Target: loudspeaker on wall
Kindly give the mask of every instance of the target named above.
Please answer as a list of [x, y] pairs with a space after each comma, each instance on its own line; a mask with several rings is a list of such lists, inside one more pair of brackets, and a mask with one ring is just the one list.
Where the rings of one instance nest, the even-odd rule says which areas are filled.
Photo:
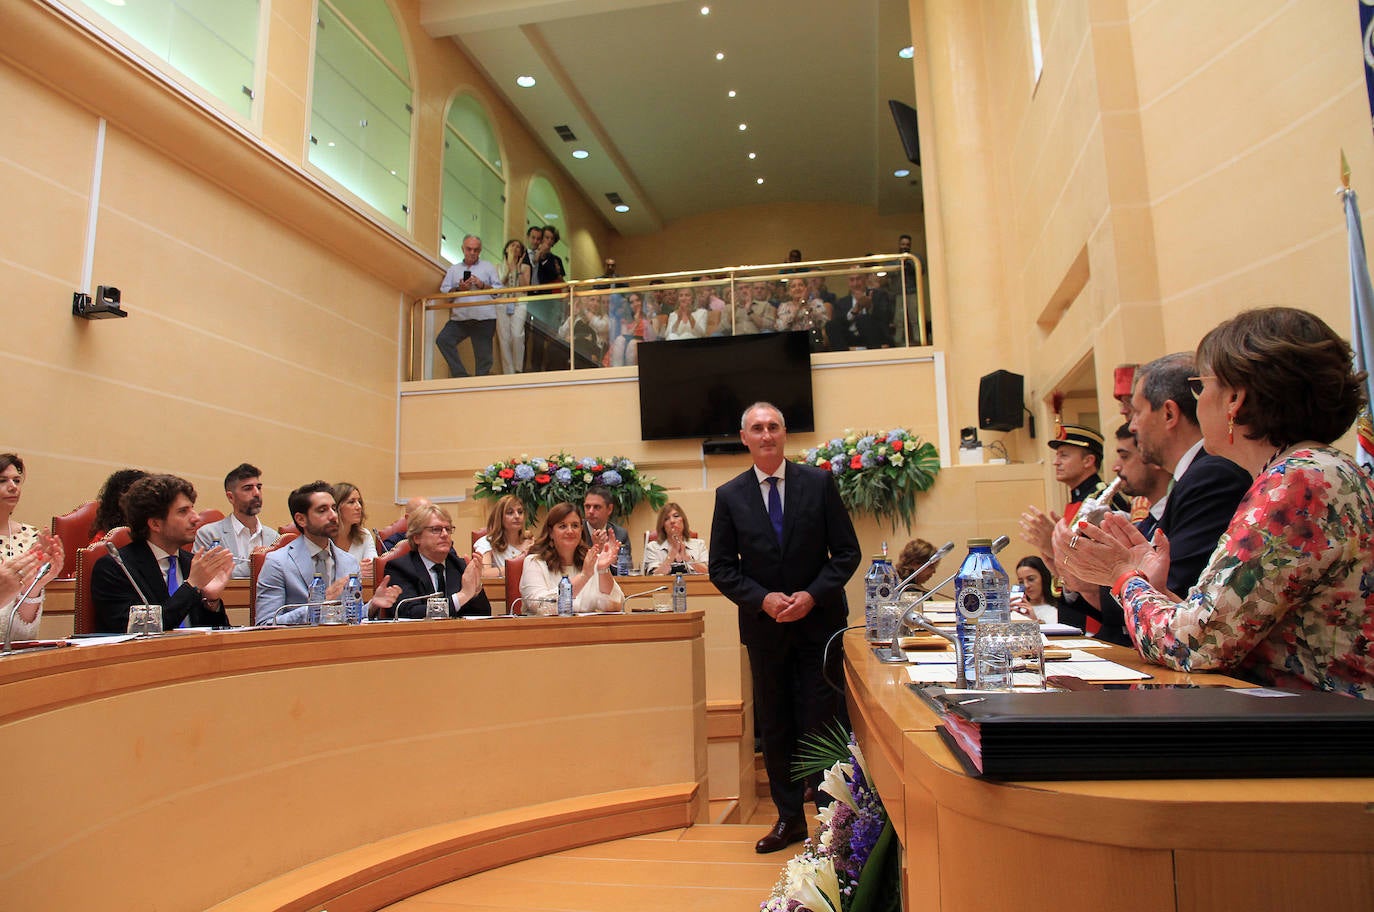
[[1008, 431], [1019, 429], [1023, 426], [1024, 377], [1002, 369], [981, 377], [979, 389], [979, 428], [985, 430]]

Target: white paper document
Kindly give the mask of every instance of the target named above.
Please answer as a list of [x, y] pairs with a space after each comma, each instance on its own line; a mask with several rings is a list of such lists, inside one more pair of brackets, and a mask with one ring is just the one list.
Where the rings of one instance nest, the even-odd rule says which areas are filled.
[[1068, 676], [1087, 681], [1102, 682], [1128, 681], [1149, 679], [1151, 675], [1105, 660], [1098, 659], [1087, 661], [1054, 661], [1046, 662], [1046, 676]]

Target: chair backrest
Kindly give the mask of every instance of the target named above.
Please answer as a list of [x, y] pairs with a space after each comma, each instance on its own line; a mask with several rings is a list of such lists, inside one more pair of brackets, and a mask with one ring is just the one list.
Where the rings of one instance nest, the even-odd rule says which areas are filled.
[[474, 530], [471, 534], [471, 542], [474, 549], [478, 541], [486, 535], [487, 529], [485, 527]]
[[[644, 541], [646, 546], [649, 543], [658, 541], [657, 533], [655, 529], [646, 530]], [[694, 531], [689, 534], [689, 539], [699, 539], [699, 533]]]
[[504, 562], [506, 605], [507, 614], [520, 616], [523, 612], [520, 591], [520, 584], [524, 566], [524, 557]]
[[392, 550], [380, 555], [374, 559], [373, 570], [373, 579], [378, 585], [387, 572], [387, 567], [390, 562], [411, 552], [411, 543], [408, 539], [404, 539]]
[[103, 537], [103, 540], [110, 543], [117, 548], [122, 548], [132, 542], [132, 533], [128, 526], [120, 526], [108, 531]]
[[[208, 509], [199, 512], [197, 527], [198, 528], [207, 524], [221, 521], [225, 518], [225, 514], [221, 511], [216, 509]], [[194, 543], [187, 543], [181, 550], [194, 551]]]
[[51, 517], [51, 531], [54, 537], [61, 541], [64, 551], [64, 563], [59, 578], [70, 578], [74, 574], [76, 555], [78, 550], [90, 544], [98, 505], [97, 501], [90, 501], [61, 516]]
[[403, 516], [384, 527], [376, 530], [379, 539], [383, 541], [395, 535], [404, 533], [407, 528], [408, 520]]
[[282, 536], [291, 533], [299, 534], [299, 531], [294, 524], [289, 524], [287, 525], [279, 526], [277, 530]]
[[264, 564], [267, 553], [285, 546], [298, 537], [299, 532], [294, 530], [283, 534], [268, 548], [254, 548], [249, 557], [250, 569], [250, 582], [248, 599], [249, 617], [248, 623], [251, 627], [256, 625], [256, 601], [258, 577]]
[[75, 576], [73, 634], [86, 634], [95, 632], [96, 628], [95, 608], [91, 591], [91, 580], [93, 565], [106, 554], [106, 546], [103, 541], [94, 545], [78, 548], [74, 554], [74, 568]]

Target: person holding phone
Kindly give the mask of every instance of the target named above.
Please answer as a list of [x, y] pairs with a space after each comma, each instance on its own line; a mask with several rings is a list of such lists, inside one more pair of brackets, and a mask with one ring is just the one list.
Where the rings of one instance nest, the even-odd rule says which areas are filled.
[[[451, 376], [456, 378], [470, 376], [458, 353], [458, 347], [464, 339], [470, 339], [476, 372], [478, 376], [490, 375], [493, 363], [492, 351], [496, 325], [496, 306], [491, 304], [472, 306], [474, 302], [492, 300], [491, 294], [469, 294], [454, 299], [449, 319], [436, 338], [436, 345], [448, 365]], [[463, 260], [447, 270], [440, 287], [441, 293], [456, 292], [475, 292], [503, 287], [494, 265], [480, 258], [483, 243], [477, 236], [469, 234], [462, 241]]]

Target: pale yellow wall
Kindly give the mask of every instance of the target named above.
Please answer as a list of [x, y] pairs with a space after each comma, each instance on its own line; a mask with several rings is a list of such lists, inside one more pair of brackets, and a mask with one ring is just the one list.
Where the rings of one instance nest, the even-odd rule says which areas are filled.
[[874, 207], [834, 203], [802, 203], [798, 202], [747, 206], [711, 212], [671, 222], [654, 235], [614, 238], [609, 252], [617, 257], [618, 270], [622, 275], [643, 274], [736, 265], [785, 262], [790, 249], [799, 247], [805, 260], [851, 257], [896, 251], [899, 234], [912, 234], [914, 252], [923, 253], [925, 237], [919, 212], [880, 216]]

